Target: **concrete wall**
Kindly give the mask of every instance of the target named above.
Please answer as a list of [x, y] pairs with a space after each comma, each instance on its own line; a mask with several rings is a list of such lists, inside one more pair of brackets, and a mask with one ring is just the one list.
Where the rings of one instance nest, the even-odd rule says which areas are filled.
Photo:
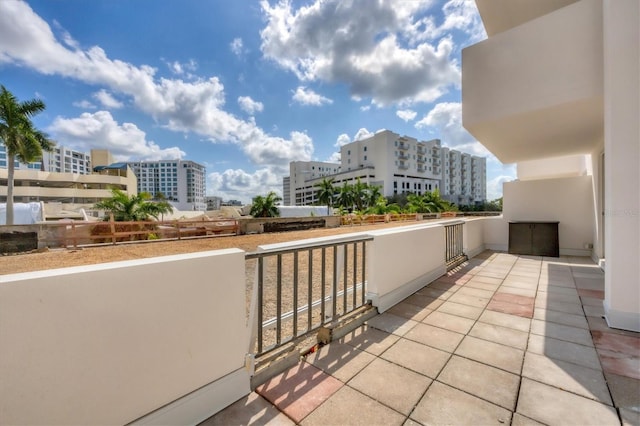
[[591, 175], [582, 177], [506, 182], [503, 187], [504, 199], [503, 216], [506, 221], [559, 221], [559, 238], [560, 254], [590, 256], [592, 248], [585, 246], [593, 243], [593, 231], [594, 225], [593, 210], [593, 189]]
[[501, 251], [508, 251], [508, 223], [504, 218], [504, 216], [497, 216], [495, 217], [490, 217], [485, 219], [483, 223], [483, 238], [485, 249]]
[[475, 219], [464, 219], [463, 242], [464, 253], [470, 258], [475, 256], [485, 250], [484, 233], [485, 224], [486, 220], [481, 218], [477, 218]]
[[367, 286], [367, 296], [373, 301], [373, 305], [378, 307], [379, 312], [383, 312], [446, 272], [445, 257], [445, 237], [444, 226], [440, 224], [419, 225], [369, 232], [374, 238], [368, 259], [369, 271]]
[[3, 424], [126, 424], [166, 405], [162, 410], [142, 419], [141, 423], [197, 423], [249, 392], [249, 377], [243, 366], [250, 339], [245, 317], [244, 254], [240, 249], [217, 251], [0, 276], [0, 419]]
[[581, 176], [591, 174], [591, 159], [589, 155], [575, 155], [573, 156], [567, 156], [548, 158], [541, 160], [524, 161], [517, 163], [517, 176], [518, 180], [528, 180], [552, 178], [564, 177]]
[[604, 77], [605, 94], [604, 103], [605, 135], [605, 239], [606, 256], [604, 308], [609, 325], [618, 328], [640, 331], [640, 242], [640, 126], [638, 119], [640, 115], [640, 54], [639, 41], [640, 3], [636, 0], [603, 0], [605, 62]]

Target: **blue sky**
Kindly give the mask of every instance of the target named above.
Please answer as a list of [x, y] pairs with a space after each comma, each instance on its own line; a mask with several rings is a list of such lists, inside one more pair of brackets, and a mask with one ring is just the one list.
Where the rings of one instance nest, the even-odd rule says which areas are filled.
[[461, 127], [460, 87], [461, 49], [486, 37], [473, 0], [421, 0], [259, 1], [147, 0], [125, 1], [101, 0], [1, 0], [0, 5], [0, 82], [21, 100], [39, 97], [48, 108], [33, 121], [61, 145], [88, 152], [91, 148], [109, 148], [118, 160], [152, 160], [181, 157], [207, 166], [207, 194], [245, 201], [271, 190], [281, 193], [282, 177], [288, 174], [288, 162], [298, 160], [335, 161], [341, 145], [384, 128], [424, 140], [440, 137], [445, 146], [488, 157], [488, 199], [501, 196], [501, 182], [515, 178], [514, 165], [502, 165]]

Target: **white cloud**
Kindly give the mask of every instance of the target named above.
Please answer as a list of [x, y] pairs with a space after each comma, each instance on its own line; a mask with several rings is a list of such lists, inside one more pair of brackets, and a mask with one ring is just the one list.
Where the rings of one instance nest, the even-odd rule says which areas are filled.
[[515, 175], [499, 175], [487, 181], [487, 200], [494, 200], [503, 196], [503, 188], [502, 183], [511, 181], [515, 179]]
[[80, 100], [82, 101], [77, 101], [72, 103], [73, 106], [78, 108], [89, 109], [96, 109], [96, 106], [89, 101], [87, 100]]
[[241, 109], [247, 113], [251, 115], [255, 114], [257, 112], [262, 112], [264, 107], [262, 103], [257, 101], [254, 101], [251, 97], [247, 96], [240, 96], [237, 101]]
[[272, 6], [265, 0], [260, 3], [268, 24], [261, 32], [263, 55], [292, 72], [302, 81], [316, 81], [341, 82], [347, 84], [353, 97], [369, 97], [378, 105], [397, 103], [431, 102], [448, 91], [449, 86], [460, 84], [460, 67], [451, 57], [454, 47], [451, 37], [442, 37], [435, 43], [422, 42], [408, 46], [407, 42], [411, 37], [410, 29], [419, 20], [418, 16], [428, 10], [431, 1], [404, 1], [383, 0], [374, 2], [367, 0], [355, 0], [348, 2], [336, 0], [323, 1], [319, 0], [295, 10], [289, 1], [280, 1]]
[[413, 120], [417, 116], [417, 112], [412, 110], [407, 109], [405, 110], [400, 110], [396, 111], [396, 115], [404, 121], [407, 122]]
[[351, 140], [347, 134], [344, 133], [339, 135], [334, 146], [334, 147], [338, 147], [338, 148], [347, 144], [351, 142]]
[[370, 110], [371, 106], [369, 105], [364, 105], [366, 106], [361, 106], [360, 109], [361, 111], [365, 112]]
[[178, 147], [162, 149], [154, 142], [146, 139], [146, 134], [134, 124], [130, 123], [119, 124], [108, 111], [98, 111], [94, 113], [84, 113], [75, 118], [69, 118], [57, 117], [48, 130], [60, 144], [87, 152], [93, 149], [109, 149], [119, 161], [136, 160], [152, 160], [181, 158], [186, 154]]
[[244, 49], [243, 42], [241, 38], [234, 38], [230, 44], [229, 46], [231, 51], [237, 56], [241, 56], [244, 52]]
[[331, 104], [334, 102], [332, 100], [321, 95], [303, 86], [299, 86], [295, 91], [292, 99], [296, 102], [303, 105], [307, 105], [320, 106], [326, 104]]
[[173, 74], [179, 75], [183, 75], [187, 77], [194, 78], [193, 74], [189, 73], [197, 70], [197, 62], [191, 58], [190, 60], [184, 63], [180, 63], [179, 61], [167, 62], [166, 63], [168, 67]]
[[95, 93], [91, 96], [103, 105], [103, 107], [113, 109], [117, 109], [121, 108], [125, 105], [116, 99], [109, 93], [103, 89]]
[[213, 172], [208, 174], [207, 179], [207, 190], [208, 194], [221, 197], [226, 200], [233, 199], [240, 200], [245, 204], [249, 204], [254, 196], [267, 194], [269, 191], [273, 191], [282, 196], [282, 170], [274, 169], [268, 168], [261, 168], [252, 173], [249, 173], [241, 169], [228, 169], [222, 172]]
[[137, 66], [117, 59], [110, 59], [102, 48], [95, 46], [85, 50], [69, 49], [57, 40], [49, 25], [23, 1], [0, 1], [0, 64], [9, 63], [35, 70], [43, 74], [54, 74], [78, 80], [89, 84], [105, 86], [109, 91], [130, 99], [133, 106], [156, 120], [166, 128], [181, 132], [193, 132], [203, 136], [212, 142], [229, 142], [235, 144], [257, 165], [282, 166], [295, 159], [300, 160], [310, 159], [313, 149], [312, 140], [306, 134], [291, 131], [290, 140], [269, 135], [252, 120], [242, 120], [223, 109], [225, 101], [224, 87], [217, 77], [201, 78], [186, 82], [181, 79], [156, 78], [156, 69], [146, 65]]
[[375, 134], [370, 132], [365, 128], [360, 128], [356, 134], [353, 139], [353, 141], [357, 141], [360, 140], [365, 139], [374, 135]]
[[417, 129], [427, 129], [432, 128], [438, 130], [441, 136], [442, 142], [448, 146], [457, 148], [462, 145], [468, 145], [476, 142], [472, 135], [468, 133], [462, 124], [462, 109], [460, 103], [450, 102], [446, 103], [439, 103], [419, 121], [414, 124]]

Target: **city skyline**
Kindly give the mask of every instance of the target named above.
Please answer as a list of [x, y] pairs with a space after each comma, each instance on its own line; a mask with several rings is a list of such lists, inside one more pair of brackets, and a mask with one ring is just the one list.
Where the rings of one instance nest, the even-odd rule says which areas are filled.
[[39, 97], [48, 105], [45, 112], [33, 118], [35, 123], [61, 145], [88, 152], [92, 148], [109, 149], [120, 162], [182, 158], [207, 166], [207, 194], [245, 201], [271, 190], [280, 192], [291, 161], [336, 161], [341, 145], [385, 129], [424, 140], [440, 138], [444, 146], [487, 158], [487, 199], [501, 197], [501, 182], [515, 178], [515, 167], [501, 164], [463, 129], [461, 122], [460, 75], [460, 49], [486, 37], [474, 3], [462, 1], [362, 2], [283, 2], [154, 2], [143, 0], [133, 3], [70, 0], [59, 2], [7, 0], [0, 3], [0, 81], [21, 100]]

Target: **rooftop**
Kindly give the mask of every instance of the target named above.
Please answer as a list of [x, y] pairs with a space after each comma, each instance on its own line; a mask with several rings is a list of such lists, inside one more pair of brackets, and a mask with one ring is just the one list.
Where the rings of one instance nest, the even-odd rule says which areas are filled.
[[602, 271], [587, 258], [575, 257], [552, 258], [514, 255], [485, 251], [453, 271], [421, 289], [384, 313], [375, 317], [343, 338], [318, 349], [296, 365], [258, 387], [256, 391], [205, 421], [202, 425], [233, 424], [406, 424], [640, 424], [640, 334], [609, 328], [603, 318], [604, 277]]

